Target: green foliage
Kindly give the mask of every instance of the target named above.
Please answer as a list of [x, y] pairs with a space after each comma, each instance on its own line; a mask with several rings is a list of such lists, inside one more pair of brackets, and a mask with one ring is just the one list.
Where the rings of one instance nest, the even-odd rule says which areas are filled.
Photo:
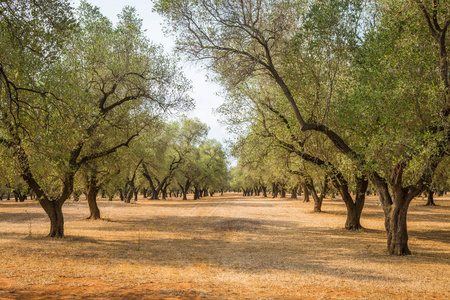
[[[20, 160], [17, 153], [12, 155], [19, 159], [20, 173], [31, 171], [41, 189], [52, 199], [58, 198], [63, 186], [64, 192], [70, 192], [72, 179], [77, 170], [87, 163], [110, 154], [129, 144], [142, 130], [169, 112], [184, 111], [192, 107], [192, 100], [187, 94], [190, 84], [176, 65], [176, 60], [164, 53], [161, 47], [151, 43], [142, 31], [142, 21], [138, 18], [134, 9], [129, 7], [124, 8], [115, 26], [94, 7], [83, 1], [74, 16], [66, 1], [35, 2], [28, 8], [22, 0], [14, 3], [2, 3], [2, 18], [0, 24], [6, 30], [1, 33], [1, 44], [10, 50], [1, 56], [1, 105], [2, 115], [1, 138], [5, 146], [17, 144], [28, 155], [26, 160]], [[50, 14], [44, 9], [47, 5], [54, 4]], [[23, 23], [11, 23], [19, 18]]]

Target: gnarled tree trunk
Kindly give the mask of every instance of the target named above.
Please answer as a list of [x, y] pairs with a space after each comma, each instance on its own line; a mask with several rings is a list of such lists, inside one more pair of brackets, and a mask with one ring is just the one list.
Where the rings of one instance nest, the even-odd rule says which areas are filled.
[[381, 178], [377, 173], [373, 172], [371, 175], [371, 180], [378, 192], [385, 216], [385, 226], [387, 234], [387, 243], [388, 253], [394, 255], [410, 255], [411, 253], [408, 247], [407, 218], [407, 213], [409, 205], [413, 198], [421, 193], [426, 187], [425, 182], [431, 182], [431, 177], [427, 178], [423, 176], [416, 185], [412, 185], [405, 188], [402, 187], [402, 180], [403, 170], [407, 163], [403, 161], [397, 164], [393, 169], [390, 182], [392, 194], [392, 197], [386, 181]]
[[395, 199], [394, 204], [390, 206], [385, 217], [385, 222], [387, 234], [387, 242], [388, 250], [389, 254], [398, 255], [410, 255], [411, 253], [408, 247], [407, 219], [407, 215], [408, 207], [410, 202], [411, 201], [402, 196], [403, 199]]
[[50, 220], [50, 231], [48, 235], [49, 237], [62, 238], [64, 237], [64, 219], [62, 211], [62, 207], [65, 201], [66, 200], [57, 200], [51, 201], [42, 197], [39, 201], [41, 205], [47, 214]]
[[434, 191], [432, 189], [428, 189], [427, 196], [427, 201], [426, 206], [436, 206], [435, 202], [434, 201]]
[[298, 185], [295, 185], [292, 190], [291, 195], [291, 199], [292, 199], [296, 200], [297, 198]]
[[309, 190], [305, 182], [303, 185], [304, 198], [303, 202], [308, 202], [310, 201], [309, 197], [310, 199], [309, 195], [310, 196]]
[[178, 184], [182, 192], [182, 200], [187, 200], [187, 194], [190, 187], [191, 183], [189, 179], [186, 179], [185, 185], [183, 186], [180, 184]]
[[97, 198], [98, 192], [100, 188], [97, 184], [98, 183], [95, 174], [92, 174], [89, 179], [88, 184], [87, 200], [89, 205], [90, 215], [87, 219], [96, 220], [100, 219], [100, 211], [97, 204]]
[[198, 200], [201, 196], [199, 195], [201, 195], [201, 191], [198, 186], [194, 186], [194, 200]]
[[267, 197], [267, 187], [266, 186], [262, 186], [263, 197], [267, 198], [265, 197]]
[[271, 198], [276, 198], [278, 195], [278, 185], [277, 183], [273, 183], [272, 185], [272, 189], [273, 197]]
[[328, 186], [328, 178], [329, 177], [325, 176], [322, 188], [320, 195], [316, 192], [313, 181], [310, 177], [306, 179], [306, 185], [313, 197], [314, 201], [314, 212], [321, 212], [321, 208], [323, 201], [324, 198], [327, 192]]

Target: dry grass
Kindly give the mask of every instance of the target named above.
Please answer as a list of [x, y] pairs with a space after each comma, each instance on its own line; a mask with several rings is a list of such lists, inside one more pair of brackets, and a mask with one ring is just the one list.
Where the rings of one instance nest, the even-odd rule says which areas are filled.
[[156, 201], [140, 200], [135, 204], [127, 205], [118, 201], [99, 201], [104, 221], [87, 221], [88, 211], [86, 202], [69, 202], [63, 207], [66, 223], [66, 239], [54, 240], [45, 237], [50, 225], [43, 210], [34, 202], [17, 203], [5, 200], [0, 202], [0, 299], [7, 299], [205, 299], [340, 299], [359, 298], [382, 299], [449, 299], [450, 275], [450, 198], [437, 198], [438, 207], [425, 207], [420, 199], [414, 201], [410, 208], [409, 219], [410, 245], [413, 255], [406, 257], [393, 257], [386, 254], [382, 212], [374, 197], [369, 197], [362, 219], [362, 225], [369, 229], [359, 232], [348, 232], [342, 229], [345, 219], [345, 209], [342, 201], [326, 199], [323, 206], [325, 213], [312, 213], [312, 204], [286, 199], [243, 198], [236, 194], [229, 194], [224, 197], [207, 198], [200, 201]]

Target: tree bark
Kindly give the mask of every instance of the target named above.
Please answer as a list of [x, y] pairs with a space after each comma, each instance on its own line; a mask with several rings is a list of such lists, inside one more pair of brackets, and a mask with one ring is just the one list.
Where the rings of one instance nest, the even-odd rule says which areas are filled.
[[312, 192], [312, 194], [314, 201], [314, 210], [312, 211], [317, 212], [322, 212], [321, 209], [322, 204], [323, 202], [323, 198], [316, 195], [316, 193]]
[[426, 206], [436, 206], [435, 202], [434, 201], [434, 191], [432, 189], [428, 189], [427, 196], [427, 201]]
[[328, 188], [328, 178], [329, 177], [325, 176], [320, 197], [317, 193], [313, 183], [312, 178], [307, 178], [306, 183], [307, 188], [311, 193], [313, 197], [314, 201], [314, 212], [321, 212], [321, 207]]
[[200, 187], [194, 186], [194, 200], [198, 200], [200, 198], [200, 194], [201, 192], [199, 188]]
[[411, 254], [408, 245], [407, 220], [407, 212], [410, 203], [415, 196], [420, 194], [420, 190], [411, 186], [407, 188], [401, 188], [403, 166], [399, 163], [394, 169], [391, 176], [392, 198], [387, 184], [378, 174], [374, 173], [371, 174], [371, 180], [378, 192], [385, 216], [385, 226], [387, 234], [387, 246], [389, 254], [402, 256]]
[[389, 254], [397, 255], [401, 256], [406, 255], [410, 255], [411, 253], [408, 247], [407, 219], [407, 214], [409, 203], [408, 199], [402, 198], [404, 199], [396, 199], [398, 204], [395, 204], [390, 207], [389, 212], [386, 218], [388, 241], [388, 250]]
[[273, 183], [272, 185], [273, 197], [271, 198], [276, 198], [278, 195], [278, 185], [277, 183]]
[[64, 219], [62, 211], [62, 206], [64, 202], [63, 200], [57, 200], [51, 201], [44, 198], [40, 198], [39, 202], [44, 209], [48, 216], [50, 220], [50, 231], [48, 235], [49, 237], [60, 238], [64, 238]]
[[95, 220], [101, 219], [100, 215], [100, 211], [97, 204], [97, 197], [99, 189], [99, 186], [97, 186], [97, 180], [95, 174], [92, 174], [89, 179], [88, 186], [87, 199], [90, 211], [90, 216], [86, 219]]
[[298, 185], [297, 185], [292, 189], [291, 198], [291, 199], [295, 199], [295, 200], [297, 199], [297, 195]]
[[283, 185], [281, 188], [281, 194], [280, 198], [286, 198], [286, 189]]
[[363, 196], [359, 199], [358, 200], [358, 196], [356, 196], [356, 200], [355, 202], [351, 201], [351, 203], [344, 203], [346, 204], [347, 212], [347, 217], [345, 225], [345, 229], [354, 231], [359, 230], [363, 228], [360, 223], [361, 216], [363, 207], [364, 207], [365, 197]]
[[189, 179], [186, 179], [185, 185], [183, 186], [180, 184], [178, 184], [182, 192], [182, 200], [187, 200], [187, 193], [190, 187], [191, 183]]
[[263, 197], [266, 198], [267, 196], [267, 187], [266, 186], [262, 186]]
[[333, 182], [335, 186], [338, 190], [346, 206], [347, 212], [347, 217], [345, 227], [348, 230], [359, 230], [363, 228], [360, 223], [360, 220], [365, 201], [366, 192], [368, 187], [368, 180], [362, 178], [356, 177], [356, 190], [355, 201], [352, 197], [348, 190], [348, 184], [343, 180], [334, 180]]
[[303, 203], [304, 202], [308, 202], [310, 201], [309, 197], [310, 195], [309, 190], [305, 182], [303, 185], [304, 197]]

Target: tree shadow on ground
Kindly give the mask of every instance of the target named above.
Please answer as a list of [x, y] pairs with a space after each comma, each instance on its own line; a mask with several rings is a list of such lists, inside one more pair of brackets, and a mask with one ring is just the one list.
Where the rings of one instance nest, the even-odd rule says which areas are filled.
[[[162, 217], [149, 220], [132, 220], [111, 222], [108, 227], [90, 227], [83, 230], [109, 231], [126, 234], [135, 234], [132, 238], [119, 239], [115, 237], [108, 238], [103, 235], [102, 239], [68, 236], [64, 241], [67, 250], [65, 255], [74, 260], [94, 259], [110, 261], [116, 265], [126, 261], [135, 264], [176, 267], [184, 267], [201, 264], [247, 273], [274, 271], [282, 271], [331, 276], [338, 278], [357, 278], [382, 281], [401, 282], [399, 278], [380, 275], [375, 271], [364, 268], [364, 264], [369, 260], [392, 265], [404, 263], [398, 258], [393, 258], [378, 249], [384, 249], [384, 232], [349, 232], [345, 230], [313, 227], [300, 227], [292, 222], [268, 221], [249, 218], [239, 218], [185, 216], [181, 217]], [[181, 236], [178, 238], [158, 238], [155, 232]], [[83, 248], [83, 251], [71, 251], [70, 244], [78, 244], [74, 249]], [[353, 264], [342, 266], [337, 262], [351, 260]], [[436, 263], [433, 258], [423, 256], [427, 263]], [[54, 247], [58, 243], [51, 243]]]

